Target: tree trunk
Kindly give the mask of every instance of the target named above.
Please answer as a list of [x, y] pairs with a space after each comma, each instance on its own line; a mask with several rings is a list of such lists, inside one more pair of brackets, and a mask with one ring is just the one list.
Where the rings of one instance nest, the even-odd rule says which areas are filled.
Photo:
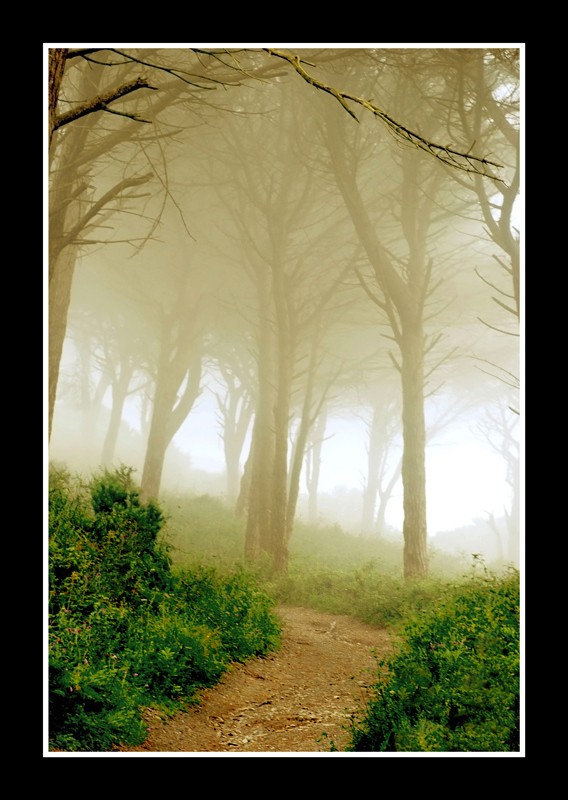
[[[87, 173], [80, 174], [77, 157], [83, 150], [93, 118], [72, 131], [65, 139], [56, 158], [56, 170], [50, 179], [49, 206], [48, 282], [49, 302], [48, 336], [49, 342], [48, 433], [49, 439], [51, 435], [61, 357], [67, 326], [67, 319], [74, 272], [79, 250], [69, 232], [79, 221], [83, 212], [84, 200], [89, 190]], [[87, 92], [90, 87], [100, 76], [102, 67], [96, 67], [81, 82], [80, 90]], [[53, 86], [53, 92], [59, 91], [59, 87]], [[50, 102], [52, 88], [50, 83]]]
[[274, 409], [274, 464], [272, 490], [271, 544], [274, 571], [278, 574], [286, 573], [288, 565], [287, 513], [288, 509], [288, 445], [290, 414], [292, 347], [290, 325], [288, 315], [286, 290], [283, 279], [283, 267], [280, 263], [273, 265], [274, 283], [274, 295], [277, 323], [276, 331], [277, 343], [277, 375], [276, 398]]
[[49, 143], [51, 143], [53, 133], [57, 114], [57, 108], [60, 89], [63, 78], [67, 56], [69, 48], [49, 48], [48, 81], [49, 125]]
[[240, 461], [247, 432], [250, 426], [253, 410], [250, 396], [241, 389], [240, 394], [236, 387], [229, 387], [229, 399], [223, 410], [224, 425], [223, 430], [223, 442], [226, 470], [226, 489], [227, 499], [231, 502], [236, 503], [240, 492], [241, 474]]
[[428, 573], [425, 452], [426, 441], [424, 411], [424, 339], [421, 326], [408, 324], [403, 332], [401, 348], [402, 356], [403, 447], [402, 470], [404, 520], [403, 525], [404, 549], [404, 579], [426, 578]]
[[380, 537], [384, 536], [386, 528], [386, 511], [395, 486], [401, 475], [401, 461], [400, 459], [388, 482], [386, 487], [379, 486], [379, 497], [378, 508], [376, 513], [375, 528], [377, 535]]
[[497, 561], [501, 566], [504, 562], [502, 542], [501, 539], [501, 534], [498, 526], [495, 520], [494, 514], [490, 513], [488, 516], [488, 521], [489, 525], [495, 536], [495, 540], [497, 557]]
[[82, 430], [85, 441], [98, 442], [98, 433], [99, 421], [103, 405], [103, 400], [107, 390], [110, 385], [110, 378], [106, 369], [100, 376], [99, 380], [91, 400], [87, 407], [83, 409], [82, 422]]
[[[314, 414], [313, 400], [317, 371], [318, 357], [320, 353], [320, 320], [318, 316], [311, 344], [309, 362], [308, 366], [300, 421], [292, 454], [288, 492], [288, 499], [286, 529], [286, 538], [288, 542], [292, 535], [300, 488], [300, 478], [308, 441], [309, 433], [317, 417], [317, 410]], [[325, 396], [325, 390], [319, 404], [320, 408], [323, 404]]]
[[157, 385], [146, 451], [141, 482], [141, 490], [140, 497], [143, 503], [151, 499], [157, 500], [159, 496], [164, 463], [167, 449], [172, 438], [168, 436], [169, 419], [175, 399], [175, 390], [164, 380]]
[[[235, 515], [240, 518], [244, 518], [248, 510], [248, 506], [251, 484], [251, 475], [253, 460], [253, 448], [251, 443], [248, 456], [244, 466], [243, 473], [240, 480], [240, 484], [238, 496], [235, 505]], [[254, 421], [253, 423], [253, 432], [254, 430]]]
[[262, 552], [270, 553], [272, 478], [274, 467], [274, 432], [272, 424], [272, 412], [274, 393], [273, 362], [273, 338], [269, 316], [268, 285], [266, 277], [260, 272], [257, 286], [260, 314], [260, 322], [258, 338], [258, 391], [251, 448], [250, 485], [247, 504], [247, 520], [245, 534], [245, 561], [250, 564], [257, 562]]
[[513, 491], [511, 509], [506, 517], [508, 536], [508, 557], [511, 563], [518, 566], [520, 559], [520, 475], [518, 458], [512, 466], [512, 487]]
[[375, 511], [380, 482], [380, 470], [382, 451], [384, 444], [384, 428], [382, 424], [382, 419], [378, 404], [374, 405], [369, 432], [369, 438], [367, 468], [367, 480], [363, 496], [363, 501], [361, 525], [361, 535], [368, 536], [374, 531]]
[[318, 493], [319, 479], [321, 467], [321, 456], [327, 421], [327, 410], [323, 408], [317, 418], [313, 432], [312, 439], [312, 443], [308, 453], [306, 469], [306, 480], [308, 495], [308, 518], [311, 524], [317, 524], [318, 520]]
[[[401, 353], [403, 444], [402, 472], [404, 517], [403, 528], [404, 543], [403, 562], [404, 577], [408, 580], [427, 577], [428, 572], [426, 506], [424, 392], [424, 353], [423, 314], [431, 267], [425, 260], [425, 248], [429, 214], [432, 204], [426, 189], [422, 188], [425, 198], [423, 207], [419, 201], [421, 197], [416, 154], [409, 152], [402, 162], [402, 231], [408, 245], [409, 251], [406, 268], [401, 274], [379, 238], [361, 196], [353, 170], [346, 163], [344, 144], [335, 126], [329, 126], [329, 145], [337, 182], [354, 225], [386, 302], [381, 305], [386, 312]], [[434, 181], [441, 180], [441, 174], [436, 171]]]
[[113, 380], [112, 395], [112, 405], [109, 423], [102, 450], [101, 461], [104, 466], [111, 466], [114, 458], [125, 403], [128, 393], [133, 372], [132, 366], [130, 364], [122, 366], [118, 379]]
[[[193, 331], [193, 324], [196, 318], [195, 309], [186, 309], [188, 324], [172, 343], [167, 331], [162, 346], [163, 350], [157, 375], [153, 408], [141, 483], [141, 499], [145, 502], [152, 498], [158, 500], [167, 449], [173, 438], [189, 414], [200, 392], [203, 352], [202, 341], [197, 339]], [[181, 294], [179, 304], [173, 316], [179, 313], [185, 302]], [[179, 393], [185, 382], [185, 387], [180, 398]], [[171, 359], [171, 347], [175, 355]]]
[[49, 309], [48, 356], [48, 437], [51, 437], [60, 366], [67, 325], [67, 318], [71, 297], [72, 284], [76, 258], [76, 248], [69, 247], [61, 253], [54, 268], [52, 279], [49, 284], [49, 292], [48, 305]]
[[247, 507], [247, 518], [245, 534], [245, 561], [252, 566], [259, 560], [261, 552], [270, 553], [270, 545], [269, 536], [271, 529], [271, 479], [274, 461], [274, 438], [270, 423], [270, 411], [266, 407], [266, 397], [260, 401], [256, 414], [251, 449], [252, 464], [250, 472], [250, 483]]

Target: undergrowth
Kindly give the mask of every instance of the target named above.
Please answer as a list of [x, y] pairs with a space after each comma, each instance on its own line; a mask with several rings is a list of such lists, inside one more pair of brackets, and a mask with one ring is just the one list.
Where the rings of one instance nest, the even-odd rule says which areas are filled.
[[449, 588], [436, 604], [410, 616], [403, 626], [398, 652], [391, 660], [379, 662], [379, 680], [372, 689], [371, 699], [360, 717], [353, 721], [349, 751], [446, 752], [517, 752], [520, 748], [520, 628], [519, 575], [512, 569], [509, 575], [498, 577], [489, 573], [471, 578], [469, 582]]
[[291, 541], [288, 574], [275, 577], [261, 567], [254, 570], [244, 565], [244, 523], [218, 497], [166, 495], [162, 504], [142, 503], [128, 467], [113, 472], [104, 471], [85, 483], [61, 469], [51, 470], [49, 500], [49, 749], [71, 751], [107, 751], [122, 743], [136, 746], [147, 737], [141, 711], [148, 706], [170, 713], [198, 700], [199, 689], [216, 683], [230, 664], [278, 649], [281, 630], [274, 608], [278, 604], [304, 606], [352, 617], [390, 630], [401, 647], [394, 659], [380, 664], [370, 703], [352, 725], [350, 751], [516, 750], [519, 745], [519, 574], [513, 571], [495, 576], [477, 561], [466, 575], [460, 563], [431, 554], [431, 578], [409, 583], [402, 580], [402, 543], [395, 541], [353, 537], [335, 526], [308, 526], [299, 521]]
[[217, 682], [231, 663], [278, 648], [281, 627], [273, 611], [273, 600], [260, 589], [252, 577], [239, 567], [228, 573], [202, 564], [189, 571], [173, 568], [166, 546], [158, 537], [165, 518], [155, 503], [142, 504], [128, 468], [112, 473], [106, 471], [84, 486], [62, 471], [51, 472], [49, 498], [49, 741], [51, 750], [80, 751], [109, 751], [122, 743], [134, 745], [144, 742], [147, 732], [142, 719], [142, 709], [148, 705], [170, 713], [195, 700], [199, 689]]

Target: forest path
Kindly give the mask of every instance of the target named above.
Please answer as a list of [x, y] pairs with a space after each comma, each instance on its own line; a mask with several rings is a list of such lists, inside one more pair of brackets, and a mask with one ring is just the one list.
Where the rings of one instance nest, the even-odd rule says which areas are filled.
[[365, 706], [369, 687], [377, 678], [377, 661], [392, 654], [392, 638], [385, 629], [370, 626], [346, 616], [320, 612], [308, 608], [280, 606], [276, 610], [284, 624], [282, 647], [278, 652], [234, 666], [226, 673], [218, 684], [201, 692], [199, 705], [168, 719], [150, 709], [144, 716], [149, 730], [147, 740], [140, 746], [118, 748], [121, 753], [191, 753], [214, 752], [235, 753], [254, 752], [263, 753], [330, 752], [332, 743], [340, 751], [349, 743], [349, 715]]

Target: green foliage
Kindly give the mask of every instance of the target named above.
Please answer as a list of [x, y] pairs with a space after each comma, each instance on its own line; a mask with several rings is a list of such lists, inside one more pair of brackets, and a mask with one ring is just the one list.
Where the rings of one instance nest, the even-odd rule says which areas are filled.
[[254, 655], [263, 654], [278, 647], [280, 630], [275, 627], [272, 611], [273, 603], [266, 593], [257, 587], [250, 574], [239, 568], [230, 576], [223, 576], [214, 568], [202, 566], [181, 574], [178, 585], [179, 595], [188, 606], [194, 609], [195, 618], [198, 623], [205, 624], [218, 631], [222, 647], [232, 661], [242, 661]]
[[350, 751], [449, 752], [506, 752], [519, 751], [520, 662], [520, 610], [518, 573], [512, 571], [508, 576], [473, 577], [469, 583], [449, 588], [445, 596], [408, 620], [403, 629], [403, 643], [396, 657], [380, 664], [379, 680], [373, 690], [373, 696], [361, 718], [354, 721]]
[[50, 747], [70, 751], [111, 751], [118, 743], [139, 744], [147, 734], [140, 715], [146, 705], [172, 712], [197, 699], [200, 688], [216, 683], [230, 663], [272, 651], [280, 645], [280, 626], [273, 613], [275, 602], [302, 605], [349, 616], [390, 629], [402, 644], [396, 658], [382, 664], [370, 704], [353, 723], [351, 751], [501, 751], [519, 748], [519, 590], [516, 572], [500, 578], [476, 575], [450, 580], [433, 570], [431, 579], [407, 583], [401, 578], [402, 550], [398, 541], [357, 538], [343, 532], [336, 526], [298, 526], [290, 543], [290, 566], [287, 576], [266, 578], [243, 568], [244, 525], [221, 500], [205, 495], [198, 497], [167, 496], [163, 506], [141, 503], [129, 469], [124, 468], [112, 473], [106, 471], [85, 484], [59, 469], [50, 474], [49, 519], [49, 653]]
[[155, 503], [142, 504], [128, 468], [111, 473], [106, 471], [84, 486], [59, 469], [50, 474], [49, 511], [49, 730], [51, 748], [73, 751], [111, 751], [118, 743], [140, 744], [147, 734], [140, 715], [144, 705], [173, 710], [195, 700], [197, 690], [218, 681], [230, 663], [277, 648], [281, 629], [272, 611], [273, 601], [260, 591], [252, 576], [241, 570], [224, 576], [212, 568], [174, 571], [160, 532], [165, 517]]

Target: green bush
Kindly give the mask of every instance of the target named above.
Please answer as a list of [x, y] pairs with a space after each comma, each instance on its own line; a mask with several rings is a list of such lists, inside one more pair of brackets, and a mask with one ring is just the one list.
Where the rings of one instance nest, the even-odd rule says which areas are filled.
[[446, 597], [409, 620], [403, 627], [403, 643], [395, 658], [380, 663], [379, 680], [373, 689], [371, 700], [361, 717], [353, 722], [350, 751], [378, 751], [507, 752], [519, 750], [520, 610], [518, 572], [512, 571], [508, 576], [473, 578], [470, 583], [448, 590]]
[[232, 661], [242, 661], [254, 655], [262, 655], [277, 647], [280, 639], [280, 628], [276, 626], [272, 611], [273, 602], [266, 593], [260, 590], [251, 576], [240, 567], [231, 575], [223, 575], [210, 567], [201, 566], [180, 575], [179, 586], [179, 594], [188, 606], [194, 609], [194, 618], [197, 623], [204, 624], [217, 631], [224, 651]]
[[142, 504], [128, 468], [111, 473], [106, 470], [86, 485], [55, 469], [50, 476], [49, 513], [49, 736], [51, 749], [75, 751], [106, 751], [121, 743], [140, 744], [147, 734], [140, 715], [144, 705], [174, 710], [195, 699], [196, 691], [217, 681], [232, 661], [241, 661], [279, 646], [280, 626], [272, 611], [273, 601], [259, 590], [253, 578], [242, 570], [222, 576], [213, 569], [173, 572], [167, 550], [159, 535], [165, 518], [156, 504]]

